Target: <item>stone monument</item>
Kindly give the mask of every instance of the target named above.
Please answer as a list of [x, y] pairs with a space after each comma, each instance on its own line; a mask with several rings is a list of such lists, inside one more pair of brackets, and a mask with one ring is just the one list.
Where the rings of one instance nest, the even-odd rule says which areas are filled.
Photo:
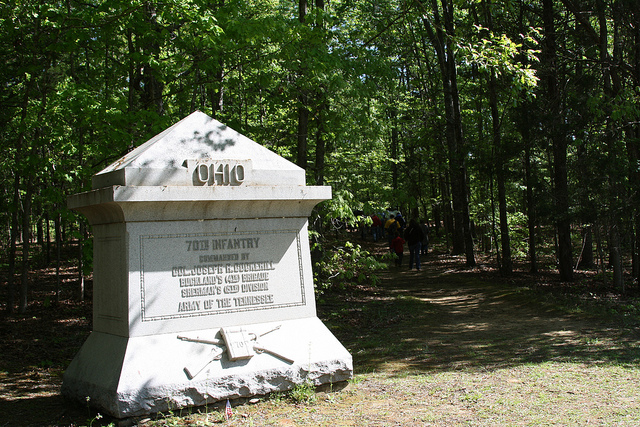
[[305, 171], [253, 141], [200, 112], [195, 112], [116, 161], [93, 177], [93, 190], [69, 197], [67, 206], [85, 215], [92, 226], [94, 239], [93, 331], [64, 374], [62, 394], [84, 402], [88, 396], [93, 407], [115, 417], [122, 418], [291, 389], [295, 385], [309, 380], [316, 385], [347, 380], [352, 376], [352, 357], [317, 317], [306, 220], [316, 204], [331, 197], [331, 187], [305, 186]]

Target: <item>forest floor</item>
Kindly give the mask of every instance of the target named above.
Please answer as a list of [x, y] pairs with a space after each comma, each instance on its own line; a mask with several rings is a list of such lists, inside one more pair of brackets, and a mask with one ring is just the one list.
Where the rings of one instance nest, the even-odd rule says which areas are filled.
[[[579, 273], [574, 284], [556, 282], [553, 273], [531, 275], [520, 271], [505, 279], [488, 266], [464, 269], [464, 260], [435, 251], [425, 257], [421, 271], [409, 270], [406, 255], [404, 266], [381, 271], [382, 281], [375, 287], [359, 287], [338, 295], [324, 295], [318, 303], [318, 314], [353, 356], [354, 379], [333, 390], [325, 390], [293, 399], [291, 394], [275, 394], [251, 401], [233, 401], [233, 417], [225, 421], [218, 405], [122, 422], [101, 417], [87, 407], [64, 401], [59, 393], [63, 372], [91, 330], [91, 303], [76, 303], [69, 297], [56, 306], [42, 295], [30, 305], [28, 315], [0, 318], [0, 426], [137, 424], [146, 426], [167, 425], [287, 426], [458, 426], [601, 425], [640, 426], [640, 307], [637, 296], [623, 295], [598, 284], [591, 273]], [[378, 253], [384, 251], [384, 244], [367, 243], [367, 248]], [[38, 280], [50, 280], [51, 270], [37, 271]], [[51, 292], [52, 285], [43, 286]]]

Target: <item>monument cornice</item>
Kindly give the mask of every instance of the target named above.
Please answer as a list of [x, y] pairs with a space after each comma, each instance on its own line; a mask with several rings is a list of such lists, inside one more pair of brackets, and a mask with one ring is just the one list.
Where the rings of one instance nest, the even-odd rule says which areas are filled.
[[263, 186], [241, 187], [182, 187], [160, 186], [156, 187], [112, 186], [73, 195], [68, 198], [68, 207], [84, 214], [92, 225], [115, 223], [130, 221], [146, 221], [152, 218], [156, 221], [249, 218], [255, 217], [257, 211], [264, 218], [297, 217], [308, 217], [315, 205], [331, 198], [331, 186]]

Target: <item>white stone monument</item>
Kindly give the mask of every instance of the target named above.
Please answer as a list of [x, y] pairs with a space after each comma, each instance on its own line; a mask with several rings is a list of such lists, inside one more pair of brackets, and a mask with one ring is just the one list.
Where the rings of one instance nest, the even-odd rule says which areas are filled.
[[65, 373], [61, 392], [66, 396], [84, 402], [88, 396], [91, 405], [115, 417], [122, 418], [285, 390], [308, 380], [317, 385], [348, 380], [352, 375], [352, 357], [317, 317], [306, 220], [316, 204], [331, 197], [331, 187], [305, 186], [305, 171], [253, 141], [198, 111], [151, 139], [93, 177], [93, 190], [69, 197], [68, 207], [84, 214], [92, 226], [94, 238], [94, 297], [93, 331]]

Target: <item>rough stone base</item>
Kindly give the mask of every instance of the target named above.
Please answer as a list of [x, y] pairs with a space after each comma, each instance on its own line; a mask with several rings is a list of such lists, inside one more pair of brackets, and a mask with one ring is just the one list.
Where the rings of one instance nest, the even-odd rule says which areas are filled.
[[221, 400], [267, 394], [276, 391], [285, 391], [309, 379], [315, 386], [349, 380], [353, 375], [352, 357], [317, 317], [264, 324], [246, 325], [245, 329], [258, 335], [279, 326], [280, 328], [256, 339], [262, 346], [293, 360], [293, 364], [265, 352], [246, 359], [230, 361], [226, 351], [218, 361], [214, 357], [222, 350], [220, 346], [180, 340], [178, 335], [209, 340], [220, 339], [219, 328], [197, 331], [128, 338], [97, 332], [91, 334], [65, 373], [62, 389], [63, 396], [86, 403], [88, 397], [90, 405], [105, 413], [118, 418], [126, 418], [192, 406], [200, 406]]

